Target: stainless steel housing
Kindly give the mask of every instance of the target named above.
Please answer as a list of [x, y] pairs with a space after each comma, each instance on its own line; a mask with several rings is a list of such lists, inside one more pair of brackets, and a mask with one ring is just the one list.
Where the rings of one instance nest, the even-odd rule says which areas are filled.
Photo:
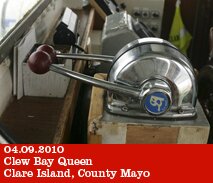
[[[108, 81], [116, 84], [130, 87], [140, 92], [139, 98], [115, 93], [107, 90], [106, 106], [107, 110], [113, 113], [130, 116], [139, 116], [148, 117], [152, 116], [166, 118], [193, 117], [196, 113], [195, 107], [197, 98], [197, 88], [193, 69], [187, 58], [176, 49], [173, 45], [166, 41], [158, 38], [143, 38], [132, 42], [127, 45], [118, 52], [115, 57], [108, 75]], [[162, 110], [158, 107], [163, 105], [158, 101], [153, 101], [153, 96], [151, 96], [157, 94], [166, 101]], [[151, 104], [151, 108], [146, 105], [147, 102]]]
[[166, 41], [159, 38], [142, 38], [128, 44], [117, 53], [115, 57], [100, 55], [91, 55], [73, 54], [65, 55], [59, 54], [58, 57], [63, 58], [68, 58], [89, 60], [105, 62], [111, 63], [111, 68], [109, 72], [107, 81], [100, 80], [92, 77], [63, 68], [54, 64], [50, 66], [50, 70], [54, 71], [61, 74], [108, 90], [106, 100], [106, 108], [109, 112], [134, 117], [139, 117], [170, 118], [175, 119], [177, 118], [192, 117], [196, 115], [196, 111], [195, 107], [197, 98], [197, 88], [193, 69], [187, 58], [176, 49], [173, 45]]

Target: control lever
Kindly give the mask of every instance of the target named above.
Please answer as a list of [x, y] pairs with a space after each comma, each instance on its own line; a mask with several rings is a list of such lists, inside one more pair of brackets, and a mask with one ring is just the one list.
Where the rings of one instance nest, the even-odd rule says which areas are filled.
[[[98, 55], [82, 55], [75, 54], [57, 55], [54, 49], [51, 49], [47, 46], [50, 51], [46, 51], [41, 47], [29, 57], [28, 64], [32, 71], [39, 74], [43, 74], [51, 70], [61, 74], [108, 90], [106, 97], [106, 106], [107, 110], [115, 114], [131, 116], [151, 117], [153, 116], [161, 118], [176, 118], [193, 117], [197, 114], [195, 108], [197, 96], [197, 88], [193, 69], [188, 59], [182, 54], [170, 43], [159, 38], [149, 37], [136, 40], [129, 43], [125, 46], [113, 57]], [[69, 70], [55, 63], [55, 59], [62, 58], [71, 58], [87, 60], [93, 60], [97, 61], [100, 59], [112, 63], [108, 74], [107, 81], [100, 80], [86, 75]]]
[[[95, 86], [103, 88], [117, 94], [124, 95], [131, 97], [135, 101], [139, 101], [138, 105], [140, 106], [141, 111], [146, 111], [154, 115], [159, 115], [165, 113], [169, 108], [172, 102], [171, 97], [171, 90], [169, 84], [161, 78], [158, 77], [154, 78], [150, 78], [144, 82], [139, 86], [130, 86], [129, 83], [125, 84], [121, 84], [118, 82], [112, 82], [108, 76], [108, 81], [98, 79], [73, 71], [69, 70], [54, 63], [57, 58], [73, 58], [77, 59], [98, 61], [105, 62], [110, 62], [112, 66], [109, 73], [120, 73], [118, 66], [119, 53], [127, 53], [123, 50], [120, 51], [116, 57], [99, 55], [75, 54], [56, 54], [56, 52], [51, 46], [45, 45], [38, 48], [35, 52], [31, 54], [28, 60], [28, 64], [31, 70], [35, 73], [40, 74], [44, 74], [50, 70], [55, 72]], [[125, 61], [129, 61], [132, 57], [128, 58], [125, 58]], [[134, 48], [129, 47], [129, 53]], [[157, 109], [157, 112], [152, 110], [153, 107]], [[122, 62], [121, 66], [124, 67], [125, 62]], [[130, 72], [131, 75], [135, 73]], [[113, 77], [113, 74], [110, 75]]]
[[52, 47], [48, 45], [42, 45], [38, 47], [36, 51], [31, 54], [28, 60], [28, 63], [29, 67], [34, 73], [39, 74], [44, 74], [50, 70], [69, 77], [88, 83], [92, 85], [106, 89], [117, 93], [132, 96], [130, 97], [140, 98], [140, 95], [141, 91], [137, 89], [130, 87], [110, 82], [94, 78], [74, 71], [69, 70], [59, 66], [56, 64], [54, 64], [57, 58], [61, 58], [78, 59], [95, 61], [108, 62], [112, 63], [113, 61], [113, 57], [111, 56], [96, 55], [90, 54], [56, 54], [56, 52], [53, 47]]
[[46, 44], [39, 46], [34, 53], [38, 54], [37, 53], [37, 51], [42, 51], [48, 53], [50, 57], [54, 64], [56, 61], [56, 60], [61, 58], [64, 59], [74, 59], [87, 60], [94, 61], [105, 62], [112, 63], [114, 57], [112, 56], [105, 55], [89, 54], [84, 54], [74, 53], [70, 54], [61, 53], [57, 53], [53, 47], [49, 45]]

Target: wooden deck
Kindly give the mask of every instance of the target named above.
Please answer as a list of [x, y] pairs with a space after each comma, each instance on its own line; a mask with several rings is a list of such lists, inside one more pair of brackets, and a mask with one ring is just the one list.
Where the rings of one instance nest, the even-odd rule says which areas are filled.
[[1, 122], [9, 131], [13, 136], [17, 138], [17, 143], [51, 143], [55, 133], [57, 122], [59, 118], [63, 104], [63, 99], [50, 98], [36, 97], [23, 97], [19, 100], [14, 100], [3, 114], [1, 118]]

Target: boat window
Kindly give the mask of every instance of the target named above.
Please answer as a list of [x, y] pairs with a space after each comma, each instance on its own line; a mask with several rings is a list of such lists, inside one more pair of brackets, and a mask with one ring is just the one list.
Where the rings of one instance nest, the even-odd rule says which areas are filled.
[[40, 0], [15, 0], [17, 1], [11, 0], [1, 0], [0, 3], [0, 39], [1, 39], [20, 21], [32, 8]]
[[[27, 30], [31, 27], [34, 22], [41, 14], [44, 10], [50, 3], [53, 0], [0, 0], [0, 63], [7, 57], [10, 52], [12, 52], [13, 46]], [[55, 3], [56, 0], [54, 0]]]

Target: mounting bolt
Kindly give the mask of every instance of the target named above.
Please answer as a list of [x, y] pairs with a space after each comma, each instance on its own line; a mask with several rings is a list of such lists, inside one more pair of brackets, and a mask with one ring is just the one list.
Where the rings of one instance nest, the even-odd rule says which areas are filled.
[[129, 110], [128, 106], [127, 105], [123, 105], [121, 108], [122, 111], [124, 112], [128, 112]]

